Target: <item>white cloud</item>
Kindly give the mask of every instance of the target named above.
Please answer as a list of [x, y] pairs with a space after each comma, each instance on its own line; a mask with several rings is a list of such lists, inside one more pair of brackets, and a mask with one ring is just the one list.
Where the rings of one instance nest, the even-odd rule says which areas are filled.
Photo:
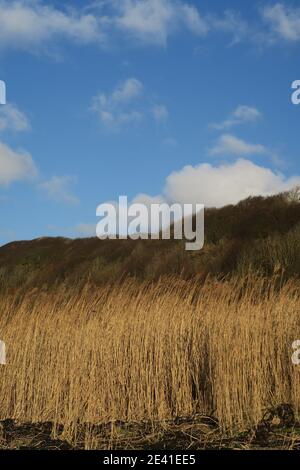
[[211, 156], [224, 155], [244, 156], [251, 155], [259, 154], [261, 155], [270, 153], [268, 149], [264, 146], [259, 144], [253, 144], [249, 143], [230, 134], [223, 134], [218, 140], [215, 146], [210, 149], [209, 153]]
[[183, 203], [202, 203], [209, 207], [220, 207], [229, 204], [234, 204], [250, 196], [256, 196], [260, 195], [265, 196], [272, 195], [287, 190], [300, 183], [300, 176], [296, 176], [288, 178], [281, 173], [273, 172], [271, 169], [256, 165], [248, 160], [240, 159], [233, 163], [216, 166], [206, 163], [201, 164], [197, 166], [187, 166], [178, 172], [174, 172], [167, 178], [164, 193], [167, 200]]
[[251, 107], [243, 105], [239, 105], [228, 117], [227, 119], [220, 123], [214, 123], [209, 126], [213, 128], [219, 130], [224, 130], [229, 129], [237, 125], [244, 124], [244, 123], [253, 122], [261, 118], [262, 116], [261, 112], [257, 109], [255, 107]]
[[48, 180], [39, 184], [39, 188], [45, 192], [48, 198], [60, 203], [64, 203], [72, 205], [75, 205], [79, 203], [79, 199], [70, 191], [69, 187], [74, 181], [74, 177], [69, 176], [65, 176], [59, 177], [55, 176]]
[[161, 122], [165, 122], [168, 120], [169, 114], [167, 107], [163, 105], [155, 105], [152, 109], [153, 116], [156, 122], [161, 123]]
[[[141, 203], [150, 208], [151, 204], [173, 203], [186, 204], [203, 204], [207, 207], [221, 207], [230, 204], [235, 204], [244, 199], [250, 196], [268, 196], [287, 191], [300, 184], [300, 176], [287, 177], [281, 173], [273, 171], [269, 168], [257, 165], [250, 161], [245, 159], [240, 159], [233, 163], [223, 164], [214, 166], [208, 163], [203, 163], [196, 166], [186, 166], [180, 170], [172, 172], [166, 179], [164, 187], [161, 195], [153, 196], [145, 194], [139, 194], [130, 202], [128, 202], [128, 206], [137, 203]], [[115, 206], [117, 214], [125, 209], [116, 202], [109, 202]], [[83, 234], [89, 232], [83, 225], [81, 230]], [[149, 220], [145, 219], [145, 225]]]
[[164, 45], [172, 34], [184, 29], [196, 35], [203, 35], [209, 30], [206, 20], [201, 17], [197, 8], [182, 0], [131, 0], [89, 1], [83, 9], [73, 5], [67, 8], [46, 5], [40, 0], [0, 0], [0, 47], [5, 48], [10, 47], [32, 51], [43, 47], [52, 41], [62, 38], [81, 44], [93, 43], [106, 45], [116, 32], [121, 32], [124, 40], [124, 33], [147, 44]]
[[[165, 47], [171, 37], [184, 31], [196, 36], [204, 36], [210, 33], [220, 32], [224, 34], [229, 34], [232, 38], [231, 45], [254, 35], [255, 31], [241, 16], [239, 12], [226, 10], [218, 15], [208, 12], [204, 17], [197, 7], [187, 0], [89, 0], [81, 7], [72, 1], [66, 7], [62, 1], [48, 6], [41, 0], [0, 0], [0, 48], [13, 48], [34, 52], [44, 50], [48, 51], [49, 45], [63, 39], [79, 44], [94, 44], [106, 47], [110, 44], [116, 42], [122, 46], [125, 40], [132, 40], [138, 45], [151, 45]], [[299, 9], [289, 9], [279, 3], [263, 10], [263, 17], [270, 25], [274, 34], [281, 35], [287, 39], [294, 40], [299, 38]]]
[[[129, 102], [134, 99], [138, 97], [142, 94], [143, 90], [143, 86], [141, 82], [136, 79], [132, 78], [128, 79], [124, 82], [114, 91], [109, 99], [113, 104], [120, 104]], [[106, 101], [108, 99], [105, 97]]]
[[93, 98], [92, 106], [91, 110], [98, 114], [101, 122], [105, 127], [112, 129], [117, 129], [125, 124], [140, 122], [144, 115], [140, 109], [131, 109], [132, 105], [143, 95], [143, 86], [141, 82], [133, 77], [125, 81], [109, 94], [101, 93]]
[[165, 122], [168, 118], [169, 114], [166, 106], [159, 104], [150, 107], [149, 102], [145, 94], [143, 84], [137, 78], [129, 78], [122, 82], [114, 89], [108, 93], [101, 92], [92, 99], [91, 111], [97, 114], [102, 125], [109, 130], [118, 131], [124, 126], [131, 124], [138, 124], [146, 117], [152, 116], [155, 121], [160, 123]]
[[92, 14], [83, 14], [75, 8], [70, 8], [67, 10], [58, 9], [53, 6], [46, 6], [39, 0], [0, 0], [0, 47], [12, 47], [31, 50], [44, 45], [48, 41], [62, 37], [79, 43], [102, 42], [104, 39], [102, 31], [102, 23], [101, 18], [97, 18]]
[[32, 158], [30, 154], [25, 152], [15, 151], [9, 147], [5, 144], [0, 142], [0, 186], [7, 186], [14, 182], [28, 179], [33, 178], [37, 175], [37, 170]]
[[178, 0], [117, 0], [112, 3], [117, 14], [114, 18], [114, 24], [120, 29], [127, 32], [134, 37], [146, 43], [161, 45], [166, 45], [168, 39], [170, 35], [183, 28], [188, 30], [195, 34], [200, 35], [206, 34], [208, 30], [208, 26], [195, 7], [185, 2]]
[[27, 117], [23, 112], [18, 109], [16, 105], [7, 103], [5, 106], [0, 106], [0, 131], [12, 130], [17, 132], [26, 131], [30, 129], [30, 125], [29, 121]]
[[293, 42], [300, 40], [300, 8], [289, 7], [281, 3], [277, 3], [274, 5], [265, 7], [262, 11], [262, 15], [265, 20], [269, 24], [271, 31], [275, 38], [282, 39]]

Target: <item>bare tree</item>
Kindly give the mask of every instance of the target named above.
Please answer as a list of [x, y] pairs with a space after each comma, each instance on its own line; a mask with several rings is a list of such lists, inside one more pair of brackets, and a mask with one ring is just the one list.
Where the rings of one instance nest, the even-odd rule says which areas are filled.
[[300, 185], [296, 186], [286, 193], [286, 197], [288, 202], [300, 202]]

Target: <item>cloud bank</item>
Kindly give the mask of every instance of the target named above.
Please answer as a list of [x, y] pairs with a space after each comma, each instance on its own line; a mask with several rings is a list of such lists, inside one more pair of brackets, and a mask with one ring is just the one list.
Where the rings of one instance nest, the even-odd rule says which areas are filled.
[[257, 165], [250, 161], [245, 159], [239, 159], [235, 162], [226, 164], [214, 165], [207, 163], [200, 164], [197, 166], [186, 166], [181, 170], [170, 174], [167, 178], [163, 194], [166, 200], [184, 203], [202, 203], [209, 207], [220, 207], [230, 204], [235, 204], [241, 200], [251, 196], [267, 196], [291, 189], [294, 186], [300, 184], [300, 176], [287, 177], [282, 174], [265, 167]]
[[249, 23], [238, 10], [226, 10], [217, 14], [210, 10], [204, 15], [197, 6], [186, 0], [91, 0], [81, 7], [75, 2], [67, 7], [62, 3], [48, 6], [41, 0], [0, 0], [0, 48], [5, 49], [12, 48], [34, 52], [47, 49], [51, 44], [64, 40], [79, 45], [93, 44], [105, 48], [117, 42], [121, 47], [125, 39], [135, 45], [166, 47], [171, 37], [185, 32], [196, 37], [203, 37], [218, 33], [229, 36], [231, 45], [245, 40], [254, 43], [263, 38], [260, 43], [271, 43], [282, 38], [290, 43], [300, 40], [300, 8], [290, 6], [279, 2], [257, 10], [257, 17], [255, 23]]

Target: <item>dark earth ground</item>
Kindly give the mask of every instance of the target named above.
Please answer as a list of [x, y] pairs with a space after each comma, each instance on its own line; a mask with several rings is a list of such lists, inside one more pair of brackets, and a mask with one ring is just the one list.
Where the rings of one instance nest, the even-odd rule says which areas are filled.
[[292, 407], [286, 403], [266, 412], [264, 418], [256, 427], [245, 432], [229, 437], [220, 431], [216, 418], [197, 415], [192, 418], [178, 418], [163, 425], [152, 423], [135, 423], [115, 422], [102, 425], [94, 425], [84, 424], [78, 426], [76, 446], [74, 446], [65, 439], [63, 426], [53, 426], [51, 422], [39, 423], [21, 423], [8, 419], [0, 422], [0, 449], [45, 450], [76, 450], [83, 449], [86, 432], [93, 435], [93, 443], [97, 442], [96, 449], [103, 450], [199, 450], [212, 449], [225, 450], [229, 449], [244, 450], [264, 450], [277, 449], [300, 450], [300, 423], [295, 420]]

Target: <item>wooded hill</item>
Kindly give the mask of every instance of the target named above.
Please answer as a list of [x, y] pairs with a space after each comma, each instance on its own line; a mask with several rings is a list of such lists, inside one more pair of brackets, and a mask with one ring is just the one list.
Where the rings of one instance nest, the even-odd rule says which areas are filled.
[[29, 288], [42, 287], [46, 289], [63, 284], [67, 287], [82, 285], [88, 281], [95, 284], [114, 283], [130, 275], [142, 280], [155, 280], [165, 275], [177, 275], [186, 279], [197, 277], [201, 280], [210, 275], [220, 278], [233, 274], [242, 275], [250, 270], [268, 276], [279, 273], [283, 280], [295, 276], [300, 278], [300, 204], [298, 200], [283, 194], [266, 198], [260, 197], [249, 198], [236, 205], [231, 205], [218, 209], [210, 208], [205, 211], [205, 246], [201, 251], [191, 252], [184, 251], [185, 241], [169, 240], [100, 240], [96, 238], [82, 239], [46, 238], [10, 243], [0, 248], [0, 289]]

